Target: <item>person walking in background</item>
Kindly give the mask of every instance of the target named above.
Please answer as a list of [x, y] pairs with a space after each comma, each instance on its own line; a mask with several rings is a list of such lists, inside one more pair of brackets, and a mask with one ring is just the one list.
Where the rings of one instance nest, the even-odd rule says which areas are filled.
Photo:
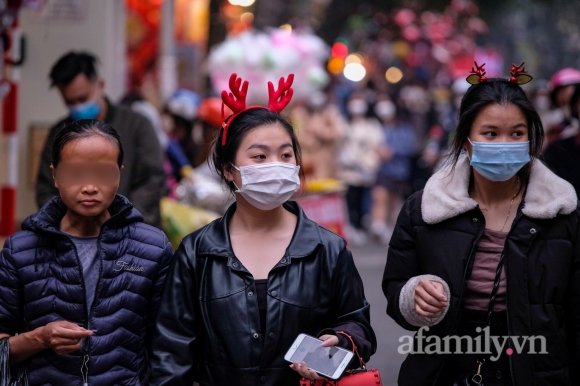
[[409, 188], [408, 184], [411, 173], [411, 159], [415, 152], [418, 143], [411, 125], [400, 120], [397, 107], [387, 95], [378, 96], [378, 100], [374, 107], [375, 113], [382, 122], [385, 141], [379, 148], [381, 162], [375, 186], [372, 190], [372, 220], [370, 229], [371, 233], [386, 245], [390, 239], [394, 225], [394, 214], [400, 206], [400, 201], [404, 194]]
[[[484, 79], [481, 67], [467, 79], [473, 84], [462, 98], [460, 114], [449, 163], [429, 179], [424, 190], [413, 194], [404, 205], [391, 240], [383, 280], [383, 290], [388, 300], [387, 313], [404, 329], [421, 331], [415, 335], [414, 345], [454, 337], [438, 350], [425, 349], [410, 352], [400, 370], [398, 384], [404, 386], [471, 384], [472, 377], [479, 372], [484, 385], [577, 385], [580, 318], [580, 215], [577, 196], [571, 185], [551, 172], [538, 158], [542, 150], [543, 130], [540, 118], [519, 84], [531, 80], [521, 66], [513, 66], [511, 79]], [[509, 350], [498, 348], [482, 349], [484, 334], [494, 337], [519, 337], [527, 339], [521, 351], [515, 352], [510, 342]], [[531, 339], [542, 335], [540, 342]]]
[[[23, 230], [11, 236], [6, 242], [0, 256], [0, 339], [9, 339], [9, 361], [15, 374], [18, 366], [26, 371], [29, 386], [52, 385], [148, 385], [148, 380], [151, 334], [166, 274], [173, 252], [166, 236], [159, 230], [142, 222], [143, 218], [127, 198], [116, 194], [120, 184], [124, 158], [123, 146], [118, 134], [111, 126], [96, 120], [78, 120], [64, 126], [55, 138], [50, 169], [60, 197], [55, 197], [23, 223]], [[8, 353], [2, 352], [0, 360], [7, 358]]]
[[369, 106], [364, 94], [360, 92], [355, 92], [350, 97], [347, 103], [347, 109], [349, 120], [339, 153], [338, 160], [339, 165], [338, 176], [347, 186], [346, 199], [350, 225], [348, 237], [351, 242], [356, 245], [362, 244], [366, 241], [365, 224], [365, 218], [370, 213], [371, 188], [376, 181], [378, 169], [380, 165], [379, 148], [384, 142], [384, 137], [381, 125], [376, 118], [368, 117]]
[[[321, 338], [325, 347], [339, 346], [353, 350], [349, 339], [337, 336], [340, 330], [351, 335], [362, 357], [367, 360], [376, 350], [376, 339], [370, 323], [370, 307], [365, 298], [363, 284], [345, 240], [308, 219], [299, 205], [289, 199], [300, 187], [300, 148], [292, 126], [280, 113], [290, 100], [292, 88], [279, 90], [280, 103], [270, 99], [269, 108], [245, 107], [244, 92], [249, 85], [238, 80], [236, 88], [224, 100], [234, 111], [221, 129], [214, 149], [213, 162], [217, 172], [237, 199], [223, 217], [184, 238], [176, 253], [166, 282], [154, 336], [151, 386], [191, 386], [195, 380], [203, 386], [297, 386], [302, 378], [323, 379], [303, 363], [289, 365], [283, 357], [299, 334], [303, 333]], [[229, 85], [236, 84], [236, 78], [232, 77]], [[234, 102], [232, 93], [239, 97]]]
[[[575, 135], [560, 139], [553, 142], [546, 148], [543, 155], [543, 159], [550, 168], [559, 176], [572, 184], [575, 189], [577, 194], [580, 193], [580, 133], [577, 129]], [[580, 83], [575, 88], [570, 100], [569, 110], [571, 118], [570, 123], [577, 127], [580, 127]]]
[[64, 125], [78, 119], [95, 119], [110, 124], [118, 129], [125, 152], [125, 167], [121, 177], [119, 193], [127, 197], [142, 214], [146, 223], [157, 227], [161, 225], [159, 202], [164, 193], [165, 172], [163, 167], [162, 152], [155, 130], [146, 118], [126, 107], [113, 105], [105, 95], [104, 88], [104, 80], [99, 77], [96, 70], [96, 58], [88, 53], [70, 52], [59, 59], [50, 71], [51, 85], [57, 87], [69, 111], [69, 116], [60, 121], [50, 129], [42, 154], [36, 186], [36, 200], [39, 208], [58, 195], [58, 190], [55, 186], [50, 168], [52, 149], [56, 135]]

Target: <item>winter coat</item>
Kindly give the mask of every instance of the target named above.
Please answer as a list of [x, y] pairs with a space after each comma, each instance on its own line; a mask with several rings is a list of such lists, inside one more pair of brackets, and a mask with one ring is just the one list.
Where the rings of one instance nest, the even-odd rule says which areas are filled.
[[[128, 198], [135, 207], [143, 216], [144, 222], [157, 227], [161, 227], [161, 220], [159, 202], [165, 192], [165, 180], [166, 176], [163, 165], [163, 154], [154, 128], [148, 119], [124, 106], [116, 106], [107, 101], [107, 115], [104, 121], [109, 124], [118, 131], [124, 151], [123, 170], [121, 177], [118, 193]], [[36, 201], [39, 208], [59, 194], [55, 186], [50, 166], [52, 162], [52, 148], [56, 136], [63, 126], [73, 121], [69, 116], [56, 124], [50, 129], [42, 154], [36, 185]]]
[[[504, 254], [507, 283], [507, 314], [509, 335], [521, 337], [545, 336], [548, 354], [530, 354], [530, 339], [520, 352], [509, 356], [513, 385], [566, 385], [577, 384], [579, 378], [570, 378], [569, 371], [580, 369], [577, 353], [580, 348], [580, 213], [575, 192], [571, 185], [554, 174], [537, 159], [533, 164], [529, 184], [505, 243]], [[383, 289], [388, 299], [387, 313], [400, 325], [409, 330], [418, 330], [420, 326], [431, 326], [423, 335], [443, 337], [453, 335], [462, 320], [462, 301], [466, 280], [471, 273], [477, 243], [485, 228], [485, 219], [476, 202], [467, 194], [471, 170], [467, 157], [461, 157], [453, 171], [448, 167], [436, 173], [428, 182], [424, 190], [411, 196], [404, 205], [391, 241], [383, 281]], [[414, 292], [418, 279], [427, 273], [446, 283], [449, 302], [447, 314], [424, 319], [415, 312]], [[399, 386], [434, 385], [445, 361], [445, 354], [416, 354], [410, 353], [402, 365], [399, 376]], [[540, 348], [536, 339], [536, 352]]]
[[101, 272], [91, 310], [87, 310], [82, 264], [72, 240], [58, 228], [67, 210], [60, 198], [53, 199], [23, 223], [23, 231], [14, 234], [7, 240], [0, 256], [0, 333], [16, 334], [31, 331], [55, 321], [65, 320], [95, 331], [91, 337], [85, 338], [81, 350], [61, 357], [48, 348], [25, 361], [30, 386], [42, 386], [82, 385], [81, 368], [84, 360], [88, 359], [88, 384], [103, 386], [123, 385], [142, 386], [148, 385], [147, 351], [163, 285], [172, 255], [171, 246], [163, 232], [142, 222], [142, 217], [124, 197], [118, 195], [109, 209], [112, 216], [102, 227], [98, 242], [98, 256], [101, 261]]
[[228, 225], [237, 204], [233, 204], [224, 216], [185, 238], [175, 254], [162, 299], [154, 336], [151, 386], [191, 386], [195, 380], [204, 386], [256, 386], [295, 386], [299, 384], [300, 376], [290, 368], [284, 356], [298, 335], [302, 333], [317, 337], [324, 334], [343, 330], [352, 336], [362, 356], [367, 359], [376, 351], [376, 339], [370, 324], [369, 305], [365, 299], [363, 284], [344, 240], [308, 219], [296, 202], [284, 203], [286, 209], [296, 214], [298, 218], [295, 234], [284, 255], [268, 275], [266, 331], [262, 336], [255, 285], [252, 276], [234, 254], [229, 236]]

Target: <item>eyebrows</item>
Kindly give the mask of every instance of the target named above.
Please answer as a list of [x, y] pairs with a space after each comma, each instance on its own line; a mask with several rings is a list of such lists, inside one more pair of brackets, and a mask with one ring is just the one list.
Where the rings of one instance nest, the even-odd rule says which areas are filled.
[[[500, 128], [500, 127], [490, 124], [485, 124], [481, 126], [482, 129], [486, 129], [499, 130]], [[527, 124], [522, 122], [523, 123], [519, 123], [513, 126], [512, 129], [525, 129], [528, 127]]]
[[[270, 151], [271, 149], [270, 147], [264, 144], [254, 143], [256, 144], [252, 144], [247, 150], [256, 149], [260, 149], [266, 151]], [[285, 143], [281, 145], [278, 150], [280, 150], [288, 148], [293, 148], [293, 145], [290, 143]]]

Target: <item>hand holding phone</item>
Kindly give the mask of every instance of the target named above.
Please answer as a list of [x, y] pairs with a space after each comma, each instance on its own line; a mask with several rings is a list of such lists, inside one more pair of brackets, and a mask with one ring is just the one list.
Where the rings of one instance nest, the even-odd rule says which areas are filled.
[[336, 346], [338, 339], [335, 335], [326, 335], [318, 339], [304, 334], [300, 334], [295, 341], [285, 356], [285, 360], [292, 363], [291, 368], [296, 371], [305, 378], [312, 379], [323, 379], [323, 377], [329, 378], [335, 380], [339, 379], [353, 358], [354, 353]]

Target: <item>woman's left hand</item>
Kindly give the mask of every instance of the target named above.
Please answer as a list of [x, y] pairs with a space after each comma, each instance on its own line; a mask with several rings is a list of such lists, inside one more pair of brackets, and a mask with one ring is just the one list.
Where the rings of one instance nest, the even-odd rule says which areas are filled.
[[[307, 365], [304, 361], [300, 364], [294, 363], [289, 367], [299, 373], [302, 377], [308, 379], [313, 380], [326, 379], [319, 375], [314, 371], [308, 369]], [[321, 345], [323, 347], [332, 347], [338, 345], [339, 341], [337, 336], [333, 335], [324, 335], [318, 338], [323, 341]]]

